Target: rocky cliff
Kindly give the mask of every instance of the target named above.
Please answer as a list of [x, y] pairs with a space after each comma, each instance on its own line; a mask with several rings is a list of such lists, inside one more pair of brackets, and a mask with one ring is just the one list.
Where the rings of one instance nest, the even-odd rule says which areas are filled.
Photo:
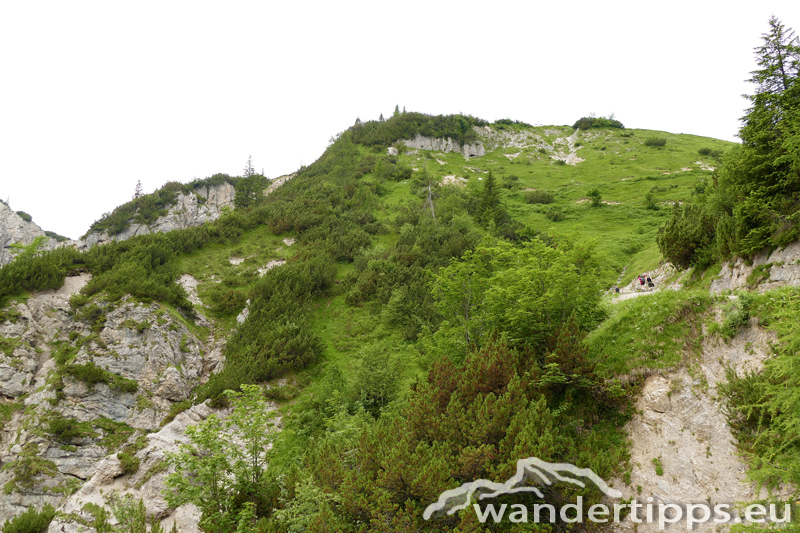
[[111, 235], [106, 232], [91, 232], [87, 234], [85, 240], [79, 244], [77, 248], [90, 248], [98, 244], [103, 244], [108, 242], [125, 240], [134, 236], [139, 235], [164, 232], [198, 226], [206, 222], [214, 220], [220, 216], [225, 208], [233, 208], [235, 193], [234, 186], [230, 183], [226, 182], [218, 185], [206, 186], [197, 189], [192, 193], [177, 193], [175, 204], [170, 207], [166, 215], [158, 218], [153, 224], [146, 225], [133, 222], [121, 232]]
[[482, 142], [479, 141], [473, 144], [462, 144], [450, 138], [435, 138], [427, 137], [417, 134], [414, 139], [402, 141], [408, 148], [427, 150], [434, 150], [444, 152], [460, 152], [467, 160], [471, 157], [479, 157], [485, 155], [486, 152]]
[[46, 237], [47, 240], [42, 249], [52, 249], [58, 245], [57, 241], [46, 236], [44, 231], [34, 222], [25, 220], [3, 202], [0, 202], [0, 266], [12, 261], [14, 256], [11, 252], [11, 244], [29, 245], [38, 237]]
[[[191, 391], [208, 377], [221, 361], [222, 345], [211, 336], [197, 336], [201, 329], [189, 327], [182, 318], [159, 304], [146, 305], [123, 298], [119, 303], [97, 302], [88, 313], [78, 316], [69, 307], [69, 298], [89, 280], [88, 275], [68, 278], [61, 290], [35, 294], [0, 311], [0, 483], [5, 495], [0, 500], [0, 523], [32, 506], [39, 508], [47, 502], [79, 518], [61, 520], [61, 524], [72, 522], [69, 531], [76, 531], [81, 511], [63, 506], [78, 489], [87, 503], [94, 486], [126, 482], [144, 489], [150, 514], [160, 519], [174, 513], [160, 499], [159, 473], [164, 472], [162, 441], [176, 442], [189, 422], [203, 416], [208, 408], [197, 406], [162, 429], [162, 425], [182, 409], [189, 408], [187, 400]], [[120, 466], [119, 451], [137, 458], [125, 467]], [[85, 487], [86, 480], [95, 484]]]

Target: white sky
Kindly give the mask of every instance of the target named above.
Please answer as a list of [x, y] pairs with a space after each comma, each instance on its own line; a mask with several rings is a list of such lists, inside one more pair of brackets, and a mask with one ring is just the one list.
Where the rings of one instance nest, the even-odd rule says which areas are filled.
[[76, 239], [105, 212], [130, 199], [138, 179], [148, 193], [170, 180], [185, 182], [220, 172], [239, 175], [251, 154], [255, 168], [274, 178], [318, 159], [331, 136], [350, 126], [357, 117], [368, 120], [392, 113], [395, 105], [430, 114], [468, 113], [489, 120], [508, 118], [543, 124], [573, 124], [580, 116], [614, 114], [627, 126], [734, 140], [751, 86], [743, 81], [755, 67], [753, 53], [772, 13], [800, 32], [800, 2], [794, 0], [766, 2], [678, 1], [661, 2], [529, 1], [279, 1], [15, 1], [0, 2], [0, 196], [16, 210], [26, 210], [41, 227]]

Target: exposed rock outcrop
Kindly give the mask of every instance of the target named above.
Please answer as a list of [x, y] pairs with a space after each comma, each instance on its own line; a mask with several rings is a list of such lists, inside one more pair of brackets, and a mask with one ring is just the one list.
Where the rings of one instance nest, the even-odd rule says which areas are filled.
[[226, 207], [233, 208], [235, 192], [233, 185], [226, 182], [218, 185], [202, 187], [197, 189], [192, 193], [177, 193], [176, 198], [176, 203], [168, 209], [168, 213], [150, 225], [134, 223], [119, 233], [110, 236], [107, 232], [90, 232], [78, 247], [88, 249], [95, 245], [115, 241], [125, 240], [137, 235], [165, 232], [198, 226], [218, 218]]
[[732, 290], [743, 289], [757, 285], [757, 290], [760, 292], [784, 286], [800, 286], [800, 240], [780, 250], [776, 250], [769, 254], [763, 253], [755, 257], [752, 264], [747, 264], [743, 259], [738, 258], [732, 262], [725, 263], [719, 275], [711, 284], [711, 291], [719, 293], [725, 290]]
[[0, 266], [12, 261], [14, 256], [11, 252], [11, 244], [30, 245], [38, 237], [46, 237], [47, 240], [42, 248], [46, 250], [55, 248], [58, 244], [56, 240], [46, 236], [44, 231], [33, 221], [26, 221], [8, 206], [4, 202], [0, 202]]
[[485, 155], [486, 151], [481, 141], [471, 144], [462, 144], [450, 138], [435, 138], [427, 137], [417, 134], [414, 139], [401, 141], [408, 147], [414, 149], [433, 150], [447, 153], [450, 152], [456, 152], [460, 153], [467, 159], [474, 157], [480, 157]]
[[[625, 498], [636, 498], [640, 503], [652, 496], [654, 504], [719, 503], [749, 502], [760, 497], [746, 473], [747, 466], [740, 455], [723, 410], [724, 399], [719, 396], [718, 385], [726, 382], [726, 366], [735, 369], [739, 374], [760, 369], [771, 352], [770, 343], [776, 340], [775, 334], [759, 327], [756, 319], [752, 319], [728, 344], [715, 337], [704, 339], [700, 359], [688, 362], [685, 367], [648, 378], [645, 382], [636, 405], [636, 413], [626, 427], [631, 443], [631, 476], [629, 484], [619, 483], [615, 485], [622, 490]], [[621, 524], [620, 529], [640, 532], [659, 531], [656, 523], [633, 524], [628, 520]], [[709, 523], [696, 526], [698, 531], [718, 531], [721, 525]]]
[[[109, 485], [120, 473], [113, 468], [119, 449], [134, 447], [150, 432], [157, 431], [176, 403], [187, 399], [194, 388], [205, 380], [221, 361], [221, 346], [210, 337], [207, 341], [200, 340], [181, 320], [159, 304], [144, 305], [127, 298], [113, 304], [98, 302], [99, 312], [84, 320], [74, 317], [69, 305], [69, 297], [89, 281], [89, 275], [69, 278], [61, 289], [37, 294], [4, 310], [0, 331], [0, 402], [13, 405], [11, 418], [0, 429], [0, 463], [5, 466], [0, 473], [0, 486], [9, 490], [0, 501], [0, 523], [32, 506], [39, 508], [47, 502], [57, 507], [90, 478]], [[60, 421], [67, 436], [59, 436], [53, 423]]]

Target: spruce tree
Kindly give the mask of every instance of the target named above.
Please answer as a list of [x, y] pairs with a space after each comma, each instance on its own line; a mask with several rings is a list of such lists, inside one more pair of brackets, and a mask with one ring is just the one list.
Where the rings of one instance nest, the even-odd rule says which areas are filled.
[[725, 165], [720, 174], [722, 187], [731, 189], [737, 200], [733, 212], [736, 222], [736, 231], [741, 240], [740, 254], [753, 255], [766, 247], [784, 245], [798, 237], [798, 225], [800, 214], [800, 157], [800, 109], [797, 104], [800, 99], [800, 43], [792, 30], [787, 28], [773, 16], [769, 21], [770, 31], [762, 36], [763, 44], [755, 49], [759, 69], [752, 72], [749, 81], [757, 85], [754, 94], [745, 96], [752, 104], [742, 119], [743, 125], [739, 134], [743, 145]]
[[500, 200], [500, 194], [499, 187], [495, 179], [491, 170], [490, 170], [487, 177], [484, 182], [484, 187], [481, 195], [480, 206], [480, 219], [483, 224], [488, 224], [491, 220], [498, 224], [502, 221], [503, 216], [503, 212]]

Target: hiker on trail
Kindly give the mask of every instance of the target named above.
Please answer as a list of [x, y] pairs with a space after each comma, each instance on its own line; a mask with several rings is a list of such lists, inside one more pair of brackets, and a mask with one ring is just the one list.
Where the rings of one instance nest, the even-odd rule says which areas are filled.
[[620, 292], [620, 288], [617, 286], [615, 286], [614, 289], [616, 294], [619, 294]]
[[650, 289], [654, 288], [654, 283], [649, 275], [646, 279], [648, 288]]
[[643, 290], [644, 290], [645, 280], [645, 274], [638, 276], [638, 278], [640, 285], [640, 289]]

